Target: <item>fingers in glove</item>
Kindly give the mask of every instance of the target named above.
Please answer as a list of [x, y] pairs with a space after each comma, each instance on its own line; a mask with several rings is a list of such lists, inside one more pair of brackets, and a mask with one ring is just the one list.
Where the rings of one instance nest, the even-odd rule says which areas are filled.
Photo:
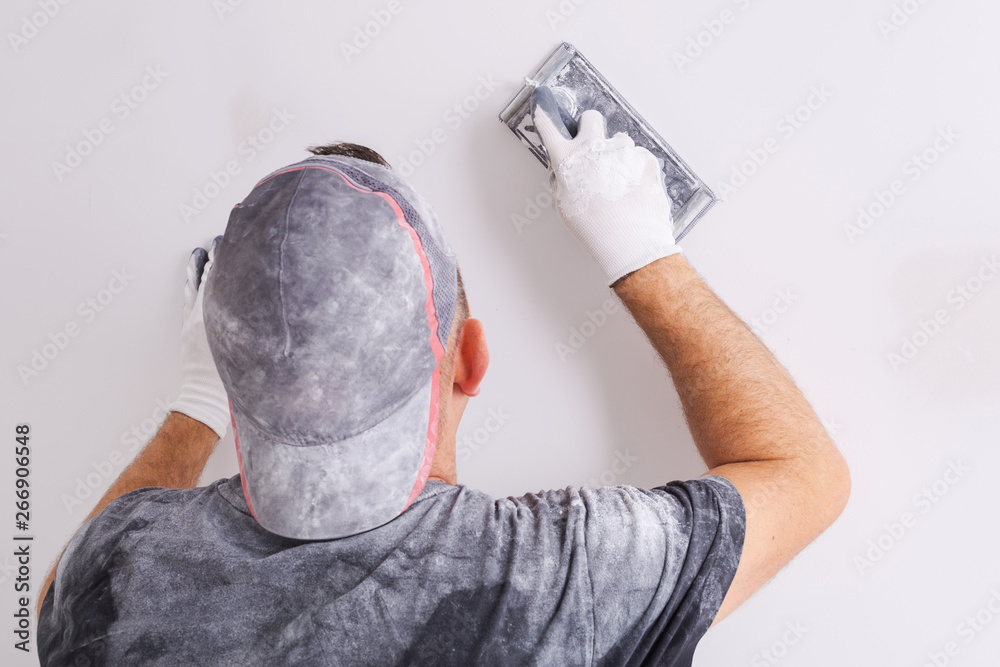
[[641, 146], [634, 149], [642, 154], [645, 164], [643, 178], [647, 183], [658, 184], [663, 190], [666, 193], [662, 169], [662, 160], [658, 158], [646, 148]]
[[[634, 141], [629, 135], [624, 132], [617, 132], [608, 142], [608, 148], [613, 149], [633, 149], [637, 147]], [[641, 146], [642, 150], [647, 150], [642, 147]]]
[[208, 253], [208, 259], [202, 277], [203, 282], [210, 272], [214, 262], [217, 250], [222, 240], [222, 235], [219, 235], [214, 238]]
[[213, 261], [219, 245], [223, 239], [223, 235], [217, 235], [214, 239], [208, 254], [208, 260]]
[[188, 303], [192, 303], [196, 297], [201, 280], [205, 265], [208, 261], [208, 253], [202, 248], [198, 247], [193, 250], [190, 256], [187, 266], [187, 274], [185, 286], [185, 298]]
[[583, 140], [598, 138], [599, 139], [606, 139], [606, 126], [604, 116], [598, 111], [594, 109], [585, 110], [581, 115], [579, 124], [580, 128], [576, 138]]
[[534, 125], [550, 158], [550, 166], [555, 167], [564, 155], [565, 151], [562, 147], [572, 139], [572, 135], [559, 106], [557, 101], [550, 88], [542, 86], [534, 89], [531, 94], [529, 102]]

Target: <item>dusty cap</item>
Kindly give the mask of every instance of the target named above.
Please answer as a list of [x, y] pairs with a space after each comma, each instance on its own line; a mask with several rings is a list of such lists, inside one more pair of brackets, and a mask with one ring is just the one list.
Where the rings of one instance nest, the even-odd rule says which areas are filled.
[[428, 477], [437, 441], [439, 370], [454, 315], [457, 285], [455, 256], [428, 204], [388, 168], [352, 157], [314, 156], [264, 177], [232, 211], [205, 287], [204, 316], [210, 348], [229, 398], [244, 494], [252, 514], [264, 529], [283, 536], [302, 539], [328, 539], [351, 535], [380, 526], [402, 513], [419, 494]]

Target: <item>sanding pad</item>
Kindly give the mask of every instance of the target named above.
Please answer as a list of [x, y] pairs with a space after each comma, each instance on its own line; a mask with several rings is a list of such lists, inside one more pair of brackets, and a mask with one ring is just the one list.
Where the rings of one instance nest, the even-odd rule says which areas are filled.
[[540, 137], [534, 127], [531, 112], [531, 92], [538, 87], [545, 86], [551, 90], [563, 114], [563, 119], [570, 131], [575, 133], [576, 124], [583, 111], [596, 108], [605, 117], [609, 137], [621, 131], [627, 133], [636, 144], [650, 150], [661, 162], [665, 188], [671, 200], [675, 240], [680, 241], [717, 200], [713, 192], [663, 139], [610, 84], [604, 76], [569, 43], [564, 42], [553, 51], [533, 74], [526, 78], [526, 83], [498, 116], [547, 168], [549, 161]]

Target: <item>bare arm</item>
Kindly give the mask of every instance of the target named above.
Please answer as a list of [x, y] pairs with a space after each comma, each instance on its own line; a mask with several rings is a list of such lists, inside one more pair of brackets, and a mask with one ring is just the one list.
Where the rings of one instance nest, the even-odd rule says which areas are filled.
[[658, 260], [622, 278], [613, 286], [670, 371], [696, 445], [711, 474], [727, 477], [739, 491], [746, 507], [747, 529], [742, 557], [735, 577], [713, 625], [745, 601], [835, 521], [845, 507], [851, 487], [848, 466], [803, 395], [766, 347], [696, 274], [683, 256], [677, 253]]
[[[107, 505], [120, 496], [137, 489], [146, 487], [191, 488], [196, 485], [208, 459], [220, 438], [214, 430], [182, 413], [170, 412], [158, 432], [131, 464], [127, 467], [99, 501], [84, 522], [100, 513]], [[39, 591], [36, 613], [37, 618], [47, 591], [54, 579], [60, 553]]]

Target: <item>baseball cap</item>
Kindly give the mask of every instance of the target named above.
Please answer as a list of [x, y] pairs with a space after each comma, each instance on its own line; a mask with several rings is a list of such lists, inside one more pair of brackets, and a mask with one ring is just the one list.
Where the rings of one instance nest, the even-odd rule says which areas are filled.
[[286, 537], [317, 540], [345, 537], [378, 527], [402, 513], [420, 493], [428, 477], [437, 442], [439, 373], [454, 315], [457, 292], [457, 267], [454, 254], [427, 202], [389, 168], [350, 156], [314, 156], [270, 173], [232, 210], [205, 286], [204, 317], [210, 349], [229, 398], [243, 490], [250, 512], [264, 529]]

